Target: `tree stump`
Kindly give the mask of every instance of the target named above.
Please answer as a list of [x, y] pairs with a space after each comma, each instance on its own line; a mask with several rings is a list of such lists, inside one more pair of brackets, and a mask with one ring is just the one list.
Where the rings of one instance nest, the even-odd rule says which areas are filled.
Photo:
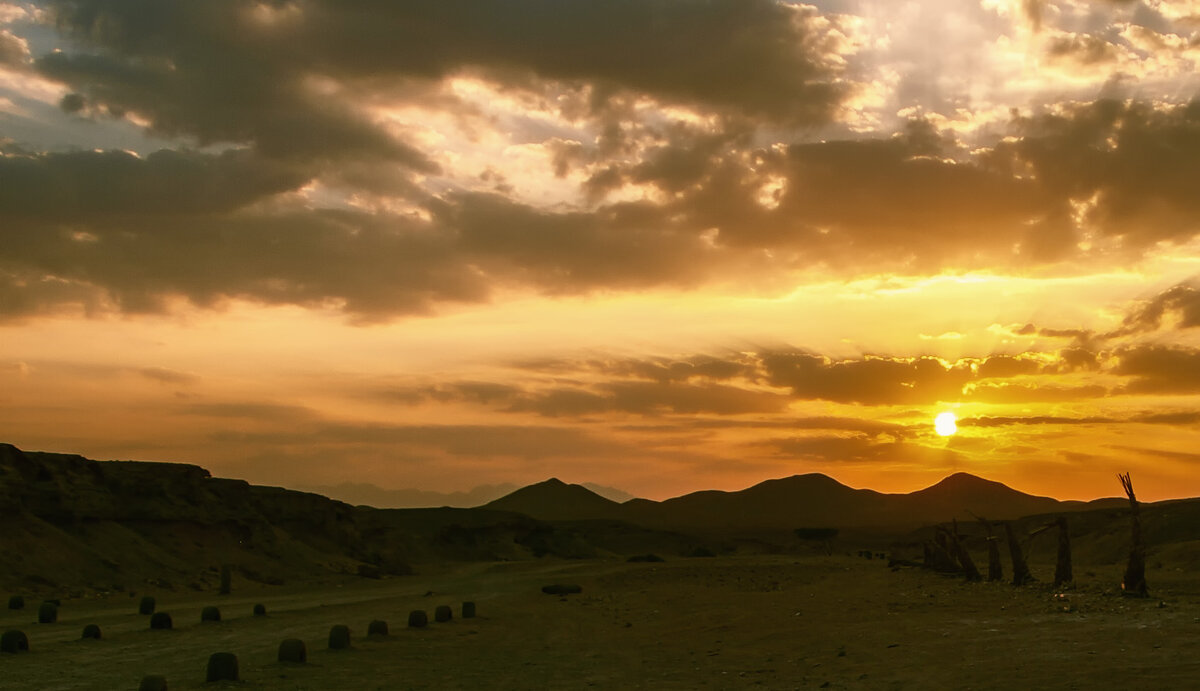
[[168, 691], [167, 679], [162, 675], [148, 675], [143, 677], [137, 691]]
[[58, 608], [56, 604], [52, 602], [46, 601], [39, 606], [38, 617], [38, 622], [42, 624], [51, 623], [55, 623], [57, 620], [57, 612]]
[[336, 625], [331, 628], [329, 635], [328, 642], [329, 649], [334, 650], [348, 649], [351, 645], [351, 637], [349, 628], [345, 625]]
[[476, 607], [475, 602], [471, 601], [462, 602], [461, 615], [464, 619], [476, 617]]
[[12, 595], [8, 601], [8, 609], [13, 610], [19, 610], [24, 609], [26, 603], [22, 595]]
[[206, 682], [227, 681], [239, 681], [238, 660], [235, 654], [227, 652], [219, 652], [211, 655], [208, 662], [206, 674]]
[[25, 652], [29, 652], [29, 645], [28, 638], [23, 631], [15, 630], [9, 630], [0, 635], [0, 652], [14, 653]]
[[253, 616], [266, 616], [267, 612], [264, 604], [259, 603], [254, 605], [253, 610]]
[[387, 622], [382, 620], [374, 620], [369, 623], [367, 633], [368, 636], [389, 636], [389, 628]]
[[435, 621], [440, 622], [449, 622], [452, 618], [452, 611], [449, 605], [438, 605], [435, 610]]
[[139, 605], [139, 614], [144, 615], [148, 615], [153, 614], [156, 608], [156, 601], [154, 597], [149, 596], [145, 596], [141, 598]]
[[1054, 588], [1073, 582], [1073, 573], [1070, 541], [1067, 518], [1060, 515], [1056, 522], [1059, 528], [1058, 539], [1058, 548], [1054, 581]]
[[201, 622], [221, 622], [221, 615], [218, 607], [214, 606], [207, 606], [202, 609], [201, 616]]
[[164, 612], [155, 612], [150, 619], [150, 628], [158, 630], [169, 630], [173, 628], [173, 624], [172, 619], [168, 613]]
[[427, 626], [428, 622], [427, 613], [423, 610], [412, 610], [408, 617], [408, 627], [413, 628], [423, 628]]
[[307, 662], [306, 646], [301, 639], [284, 639], [279, 646], [278, 655], [278, 661], [281, 662], [302, 664]]
[[1028, 568], [1024, 554], [1018, 542], [1012, 529], [1011, 523], [1004, 522], [1006, 537], [1009, 547], [1013, 573], [1012, 584], [1015, 586], [1021, 586], [1031, 582], [1034, 580]]
[[1131, 509], [1131, 542], [1130, 555], [1121, 586], [1124, 595], [1136, 597], [1148, 597], [1148, 588], [1145, 578], [1145, 549], [1140, 526], [1139, 505], [1136, 499], [1132, 485], [1130, 474], [1118, 475], [1130, 503]]
[[98, 625], [93, 623], [85, 626], [82, 632], [81, 639], [93, 639], [97, 640], [101, 639], [101, 631]]

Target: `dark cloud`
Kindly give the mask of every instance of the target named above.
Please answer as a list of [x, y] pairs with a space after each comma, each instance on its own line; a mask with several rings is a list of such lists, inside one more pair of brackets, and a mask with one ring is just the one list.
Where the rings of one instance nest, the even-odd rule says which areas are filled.
[[1118, 363], [1113, 369], [1113, 374], [1133, 378], [1123, 389], [1126, 394], [1180, 394], [1200, 392], [1200, 351], [1181, 347], [1151, 345], [1134, 347], [1118, 351]]
[[[144, 158], [123, 151], [58, 153], [0, 156], [0, 207], [9, 219], [33, 218], [40, 224], [69, 221], [83, 222], [88, 230], [100, 230], [101, 219], [117, 217], [143, 220], [148, 217], [205, 215], [233, 210], [278, 193], [294, 189], [308, 180], [304, 174], [245, 150], [212, 155], [185, 151], [160, 150]], [[129, 230], [124, 223], [113, 230]]]
[[1030, 169], [1047, 195], [1062, 200], [1086, 201], [1095, 196], [1095, 207], [1088, 211], [1083, 225], [1103, 236], [1121, 238], [1124, 251], [1137, 254], [1159, 241], [1182, 242], [1194, 237], [1200, 227], [1200, 200], [1187, 182], [1200, 176], [1200, 101], [1169, 107], [1134, 101], [1100, 100], [1064, 108], [1056, 112], [1018, 118], [1013, 122], [1018, 136], [999, 144], [984, 159], [988, 165], [1007, 170]]
[[1039, 363], [1034, 358], [1000, 355], [996, 355], [988, 358], [979, 364], [977, 372], [980, 379], [1005, 378], [1035, 374], [1041, 370]]
[[962, 418], [957, 421], [959, 427], [993, 427], [1015, 425], [1077, 425], [1110, 424], [1120, 422], [1120, 419], [1102, 416], [1069, 417], [1059, 416], [977, 416], [979, 417]]
[[1088, 399], [1100, 398], [1109, 394], [1108, 389], [1101, 385], [1067, 386], [1040, 384], [1027, 384], [1005, 383], [999, 384], [983, 383], [970, 387], [968, 395], [963, 397], [970, 401], [1000, 404], [1046, 402], [1065, 402]]
[[773, 385], [788, 387], [797, 398], [818, 399], [847, 403], [874, 405], [918, 404], [957, 400], [963, 397], [963, 388], [972, 378], [970, 367], [965, 365], [947, 366], [937, 359], [924, 357], [911, 359], [875, 358], [835, 361], [803, 352], [771, 352], [760, 355], [767, 380]]
[[1070, 34], [1058, 37], [1049, 41], [1046, 49], [1047, 55], [1053, 62], [1065, 62], [1078, 67], [1090, 67], [1110, 64], [1116, 62], [1120, 54], [1119, 49], [1111, 43], [1095, 35], [1083, 34]]
[[138, 370], [138, 373], [151, 380], [166, 384], [181, 385], [192, 384], [199, 380], [199, 377], [193, 374], [163, 367], [146, 367]]
[[1167, 315], [1173, 315], [1177, 317], [1176, 327], [1182, 329], [1200, 326], [1200, 290], [1193, 281], [1173, 286], [1153, 298], [1137, 306], [1128, 313], [1119, 329], [1109, 336], [1116, 336], [1156, 331], [1161, 328]]
[[351, 151], [384, 155], [416, 165], [422, 157], [311, 86], [311, 77], [325, 76], [339, 81], [349, 94], [474, 72], [519, 87], [536, 78], [591, 85], [595, 103], [624, 90], [669, 102], [694, 103], [796, 123], [826, 122], [845, 89], [837, 81], [837, 39], [829, 36], [828, 22], [810, 9], [766, 0], [699, 2], [590, 1], [564, 4], [547, 0], [526, 0], [498, 5], [456, 0], [420, 0], [390, 4], [370, 1], [243, 4], [229, 0], [188, 1], [166, 4], [143, 0], [126, 3], [68, 0], [53, 3], [60, 29], [73, 38], [84, 52], [52, 54], [39, 59], [38, 69], [94, 99], [143, 114], [160, 133], [193, 135], [203, 141], [253, 143], [266, 152], [339, 156]]
[[962, 460], [962, 454], [949, 448], [932, 448], [901, 441], [881, 440], [864, 435], [848, 436], [810, 436], [768, 440], [757, 445], [769, 448], [784, 456], [824, 463], [858, 462], [912, 463], [938, 468]]
[[293, 429], [282, 432], [241, 432], [226, 430], [211, 433], [210, 439], [224, 443], [281, 445], [287, 447], [313, 445], [389, 446], [395, 454], [446, 454], [452, 456], [484, 458], [511, 457], [530, 459], [576, 458], [595, 456], [627, 455], [632, 449], [618, 442], [597, 438], [581, 430], [546, 426], [483, 425], [400, 425], [338, 424], [323, 422], [300, 429]]

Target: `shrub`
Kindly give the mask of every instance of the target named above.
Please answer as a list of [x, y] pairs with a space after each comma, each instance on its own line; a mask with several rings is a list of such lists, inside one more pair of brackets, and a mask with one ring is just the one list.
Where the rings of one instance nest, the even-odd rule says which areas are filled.
[[476, 615], [476, 604], [472, 601], [467, 601], [462, 603], [462, 618], [474, 618]]
[[575, 584], [553, 584], [553, 585], [542, 586], [542, 592], [546, 594], [556, 595], [575, 594], [582, 592], [582, 587]]
[[628, 562], [661, 562], [665, 561], [661, 556], [651, 553], [641, 555], [636, 555], [632, 556], [627, 559]]
[[23, 597], [19, 595], [14, 595], [9, 598], [8, 605], [8, 609], [13, 610], [19, 610], [25, 608], [25, 602]]
[[346, 649], [350, 647], [351, 642], [350, 629], [345, 625], [335, 625], [330, 630], [328, 642], [328, 647], [335, 650]]
[[423, 628], [427, 626], [428, 622], [427, 613], [423, 610], [412, 610], [408, 617], [408, 627], [413, 628]]
[[82, 632], [81, 639], [94, 639], [98, 640], [101, 639], [101, 631], [98, 625], [93, 623], [85, 626]]
[[452, 611], [449, 605], [438, 605], [435, 610], [435, 620], [438, 622], [446, 622], [452, 620]]
[[159, 675], [148, 675], [144, 676], [139, 686], [139, 691], [167, 691], [168, 688], [165, 676]]
[[207, 606], [202, 609], [201, 618], [201, 622], [217, 622], [221, 621], [221, 615], [218, 607], [214, 606]]
[[29, 648], [28, 638], [24, 632], [17, 630], [10, 630], [0, 635], [0, 651], [9, 653], [28, 652]]
[[369, 623], [367, 634], [370, 636], [385, 636], [389, 635], [389, 630], [387, 622], [382, 620], [374, 620]]
[[172, 619], [168, 613], [164, 612], [155, 612], [150, 619], [150, 629], [169, 630], [173, 628], [173, 624]]
[[292, 638], [283, 640], [279, 646], [278, 657], [278, 662], [299, 663], [307, 663], [307, 658], [306, 647], [303, 641], [299, 639]]
[[139, 614], [146, 615], [153, 614], [156, 608], [156, 601], [154, 597], [148, 596], [143, 596], [139, 604]]
[[57, 621], [57, 605], [51, 601], [46, 601], [39, 606], [38, 617], [38, 622], [44, 624], [49, 623], [53, 623]]
[[687, 556], [694, 558], [711, 558], [716, 556], [714, 552], [706, 547], [702, 546], [698, 546], [691, 551]]
[[238, 660], [235, 654], [227, 652], [219, 652], [211, 655], [208, 662], [206, 677], [206, 682], [225, 681], [239, 681], [238, 666]]
[[254, 605], [253, 610], [254, 616], [266, 616], [267, 612], [264, 604], [259, 603]]

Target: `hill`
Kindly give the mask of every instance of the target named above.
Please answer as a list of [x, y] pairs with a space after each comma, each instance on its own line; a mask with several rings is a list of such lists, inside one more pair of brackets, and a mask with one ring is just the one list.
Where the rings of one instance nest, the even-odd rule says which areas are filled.
[[555, 477], [543, 482], [522, 488], [486, 504], [481, 508], [519, 513], [543, 520], [555, 521], [589, 519], [610, 519], [620, 517], [621, 505], [603, 497], [580, 485], [564, 483]]
[[907, 494], [886, 494], [867, 489], [853, 489], [823, 474], [815, 473], [765, 481], [740, 491], [705, 490], [658, 502], [639, 498], [620, 504], [604, 500], [581, 487], [551, 480], [526, 487], [483, 507], [513, 511], [544, 520], [617, 519], [648, 527], [691, 530], [732, 529], [790, 529], [798, 527], [871, 528], [898, 531], [952, 519], [971, 522], [976, 514], [992, 520], [1012, 519], [1032, 514], [1073, 511], [1123, 505], [1124, 499], [1108, 499], [1092, 502], [1062, 501], [1023, 493], [999, 483], [965, 473], [956, 473], [930, 487]]

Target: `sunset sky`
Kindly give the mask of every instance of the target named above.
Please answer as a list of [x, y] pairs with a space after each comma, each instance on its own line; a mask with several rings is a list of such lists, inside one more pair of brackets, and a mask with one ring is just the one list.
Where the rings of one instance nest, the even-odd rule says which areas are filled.
[[[822, 471], [851, 486], [910, 492], [960, 470], [1061, 499], [1120, 495], [1116, 472], [1130, 471], [1143, 500], [1200, 494], [1200, 0], [835, 0], [805, 4], [759, 0], [299, 0], [95, 0], [0, 3], [0, 442], [97, 458], [182, 461], [261, 484], [300, 486], [361, 482], [450, 492], [496, 482], [593, 481], [657, 500], [700, 489], [739, 489], [769, 478]], [[958, 417], [957, 435], [936, 435], [933, 417], [948, 410]]]

